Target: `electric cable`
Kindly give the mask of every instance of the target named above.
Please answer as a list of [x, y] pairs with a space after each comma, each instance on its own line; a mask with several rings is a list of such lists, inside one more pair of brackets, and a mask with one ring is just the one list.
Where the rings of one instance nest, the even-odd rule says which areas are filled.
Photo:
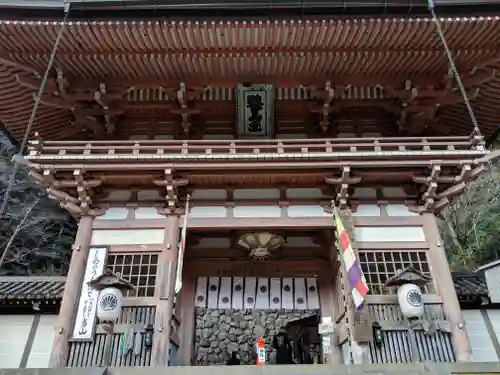
[[25, 133], [18, 152], [13, 158], [12, 160], [14, 164], [12, 169], [7, 188], [0, 207], [0, 217], [2, 217], [6, 208], [15, 178], [19, 169], [19, 165], [22, 161], [23, 157], [23, 153], [28, 141], [29, 136], [35, 119], [47, 81], [53, 65], [58, 47], [65, 31], [70, 11], [69, 3], [66, 2], [64, 12], [65, 12], [62, 24], [57, 36], [43, 77], [37, 94], [34, 100], [34, 104], [28, 122]]
[[471, 104], [459, 73], [452, 55], [445, 37], [443, 29], [440, 21], [437, 17], [434, 6], [434, 0], [428, 0], [428, 8], [430, 11], [435, 25], [437, 30], [438, 35], [443, 46], [449, 63], [449, 66], [453, 74], [464, 101], [464, 102], [473, 125], [473, 129], [476, 134], [481, 135], [478, 123]]
[[[65, 13], [61, 27], [58, 33], [38, 92], [35, 98], [33, 107], [22, 142], [18, 151], [12, 160], [14, 164], [12, 169], [7, 188], [3, 197], [0, 209], [0, 218], [2, 217], [6, 208], [15, 178], [19, 169], [19, 165], [23, 159], [23, 153], [28, 141], [29, 135], [31, 131], [41, 100], [55, 57], [59, 45], [64, 33], [69, 15], [70, 8], [69, 3], [66, 3], [64, 10]], [[39, 203], [40, 199], [38, 197], [26, 211], [23, 217], [14, 231], [0, 256], [0, 269], [3, 265], [7, 255], [17, 235], [23, 227], [25, 221], [31, 213], [35, 206]]]

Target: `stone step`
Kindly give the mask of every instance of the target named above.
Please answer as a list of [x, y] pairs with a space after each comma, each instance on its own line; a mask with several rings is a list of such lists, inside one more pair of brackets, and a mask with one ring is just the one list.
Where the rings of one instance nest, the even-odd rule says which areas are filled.
[[183, 367], [169, 367], [169, 375], [220, 375], [225, 372], [231, 372], [231, 375], [332, 375], [434, 375], [440, 375], [435, 373], [421, 364], [378, 364], [376, 365], [285, 365], [247, 366], [236, 366], [229, 368], [226, 366], [205, 366]]

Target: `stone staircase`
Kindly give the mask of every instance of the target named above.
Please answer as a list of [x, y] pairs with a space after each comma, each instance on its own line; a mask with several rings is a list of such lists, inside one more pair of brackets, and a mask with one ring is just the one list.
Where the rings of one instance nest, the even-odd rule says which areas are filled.
[[[331, 375], [360, 375], [364, 374], [379, 375], [451, 375], [450, 372], [442, 374], [431, 371], [430, 369], [421, 364], [383, 364], [381, 365], [298, 365], [287, 365], [247, 366], [239, 366], [230, 368], [231, 375]], [[229, 368], [225, 366], [207, 366], [205, 367], [197, 367], [183, 368], [181, 367], [169, 369], [169, 375], [220, 375], [226, 372], [229, 372]]]
[[226, 366], [205, 366], [153, 367], [87, 368], [65, 368], [53, 369], [49, 368], [41, 369], [0, 369], [0, 375], [165, 375], [222, 375], [229, 372], [233, 375], [367, 375], [486, 375], [500, 375], [500, 362], [482, 363], [470, 362], [448, 364], [442, 363], [381, 364], [367, 365], [302, 365], [278, 366], [274, 365], [262, 366], [235, 366], [230, 368]]

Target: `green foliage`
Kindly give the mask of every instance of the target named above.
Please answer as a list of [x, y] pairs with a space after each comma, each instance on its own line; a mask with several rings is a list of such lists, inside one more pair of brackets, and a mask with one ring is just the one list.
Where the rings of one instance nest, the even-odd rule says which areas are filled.
[[468, 191], [447, 210], [443, 214], [443, 219], [441, 223], [441, 231], [450, 266], [453, 271], [471, 271], [477, 267], [500, 257], [499, 215], [500, 211], [500, 165], [491, 162], [485, 175], [469, 187]]
[[[65, 275], [68, 269], [72, 245], [76, 229], [76, 221], [55, 202], [45, 196], [45, 189], [35, 184], [24, 167], [20, 167], [13, 182], [9, 195], [8, 203], [0, 221], [0, 254], [3, 254], [10, 239], [15, 233], [15, 238], [6, 255], [3, 263], [0, 267], [0, 275]], [[11, 176], [13, 165], [10, 161], [15, 151], [7, 139], [0, 134], [0, 203], [4, 198]], [[22, 221], [30, 207], [32, 207], [30, 214]]]

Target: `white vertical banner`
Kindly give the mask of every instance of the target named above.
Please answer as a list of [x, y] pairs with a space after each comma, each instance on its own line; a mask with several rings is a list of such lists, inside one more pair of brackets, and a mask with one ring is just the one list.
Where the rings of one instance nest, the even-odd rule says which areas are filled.
[[185, 208], [184, 221], [182, 229], [181, 236], [178, 246], [178, 253], [177, 262], [176, 277], [174, 290], [176, 296], [182, 288], [182, 279], [183, 263], [185, 248], [187, 233], [187, 224], [188, 222], [190, 197], [188, 194], [186, 201]]
[[72, 335], [72, 339], [83, 341], [92, 341], [94, 336], [96, 319], [96, 311], [99, 292], [88, 285], [89, 282], [102, 275], [106, 266], [108, 247], [90, 247], [87, 262], [78, 303], [76, 317]]

